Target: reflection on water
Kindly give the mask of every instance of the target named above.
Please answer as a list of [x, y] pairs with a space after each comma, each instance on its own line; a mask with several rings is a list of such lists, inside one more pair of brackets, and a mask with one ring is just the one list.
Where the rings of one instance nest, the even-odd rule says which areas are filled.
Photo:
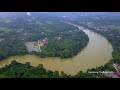
[[17, 56], [13, 56], [1, 61], [0, 62], [0, 67], [2, 67], [6, 65], [11, 63], [12, 60], [15, 60], [22, 63], [29, 62], [32, 64], [30, 65], [37, 66], [39, 64], [43, 64], [46, 69], [49, 70], [55, 71], [55, 70], [59, 71], [63, 71], [68, 74], [74, 75], [78, 73], [81, 69], [81, 71], [86, 71], [88, 69], [97, 67], [103, 65], [108, 62], [109, 62], [110, 59], [112, 59], [112, 49], [113, 51], [111, 44], [102, 36], [87, 29], [83, 29], [85, 28], [79, 26], [79, 28], [77, 25], [78, 28], [83, 30], [88, 36], [89, 38], [89, 42], [87, 46], [80, 52], [75, 56], [71, 58], [67, 59], [61, 59], [56, 57], [42, 58], [39, 57], [34, 55]]

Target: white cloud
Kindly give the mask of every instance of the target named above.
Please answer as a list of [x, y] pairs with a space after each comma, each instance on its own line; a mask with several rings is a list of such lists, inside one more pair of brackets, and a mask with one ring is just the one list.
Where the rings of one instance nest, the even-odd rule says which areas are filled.
[[30, 12], [25, 13], [30, 16], [31, 16]]

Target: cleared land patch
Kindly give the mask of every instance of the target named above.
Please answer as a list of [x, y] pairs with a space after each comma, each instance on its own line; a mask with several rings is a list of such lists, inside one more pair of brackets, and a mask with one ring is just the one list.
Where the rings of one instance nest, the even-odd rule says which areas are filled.
[[47, 38], [46, 38], [42, 40], [38, 40], [37, 42], [29, 42], [25, 43], [26, 47], [29, 53], [30, 52], [41, 52], [41, 51], [40, 47], [44, 46], [47, 42]]

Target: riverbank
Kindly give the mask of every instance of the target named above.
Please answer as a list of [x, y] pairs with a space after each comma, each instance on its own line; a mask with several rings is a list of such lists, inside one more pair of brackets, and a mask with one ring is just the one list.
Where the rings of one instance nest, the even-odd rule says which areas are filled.
[[[89, 30], [93, 31], [102, 35], [111, 43], [113, 47], [112, 56], [114, 58], [110, 59], [110, 61], [103, 66], [91, 69], [92, 70], [87, 70], [89, 71], [93, 71], [104, 70], [102, 71], [106, 70], [116, 72], [113, 74], [104, 74], [104, 75], [109, 77], [110, 78], [120, 78], [118, 77], [120, 76], [115, 73], [117, 72], [113, 66], [114, 62], [115, 63], [119, 64], [120, 62], [120, 56], [119, 52], [120, 54], [119, 47], [119, 39], [117, 38], [115, 39], [116, 36], [114, 32], [118, 32], [117, 31], [111, 30], [106, 30], [104, 31], [100, 29], [97, 30], [93, 27], [89, 27], [91, 26], [84, 25], [85, 28], [89, 28]], [[116, 34], [119, 35], [119, 32]]]
[[80, 71], [84, 71], [84, 72], [88, 70], [89, 69], [98, 67], [107, 63], [112, 57], [112, 47], [110, 43], [102, 36], [87, 29], [87, 30], [82, 27], [79, 27], [80, 30], [80, 28], [88, 35], [89, 39], [89, 42], [85, 48], [75, 56], [71, 58], [66, 59], [56, 58], [58, 57], [41, 58], [34, 55], [17, 56], [10, 57], [1, 61], [0, 62], [0, 66], [4, 66], [7, 65], [11, 63], [11, 61], [15, 60], [21, 63], [30, 62], [31, 65], [33, 66], [37, 66], [39, 64], [43, 64], [44, 67], [48, 70], [57, 71], [55, 70], [59, 71], [63, 71], [67, 74], [75, 75]]
[[65, 74], [62, 70], [62, 72], [47, 70], [44, 68], [42, 64], [37, 65], [39, 66], [34, 67], [29, 64], [31, 63], [28, 63], [28, 62], [24, 64], [16, 62], [17, 61], [12, 61], [11, 64], [4, 66], [6, 67], [0, 68], [0, 78], [96, 78], [94, 77], [99, 78], [107, 78], [104, 76], [99, 74], [95, 74], [87, 73], [79, 72], [78, 74], [74, 75], [75, 76]]

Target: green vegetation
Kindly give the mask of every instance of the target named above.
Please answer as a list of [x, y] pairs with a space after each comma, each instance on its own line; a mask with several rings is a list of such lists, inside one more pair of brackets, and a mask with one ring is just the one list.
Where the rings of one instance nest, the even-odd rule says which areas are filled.
[[0, 27], [0, 33], [6, 33], [10, 31], [10, 29], [4, 27]]
[[71, 57], [77, 54], [80, 50], [86, 46], [88, 41], [88, 37], [86, 37], [82, 31], [75, 31], [77, 32], [73, 32], [69, 34], [67, 33], [65, 33], [59, 36], [60, 37], [53, 38], [47, 42], [49, 42], [49, 43], [43, 47], [42, 46], [42, 51], [40, 55], [42, 55], [42, 57], [50, 56], [54, 56], [55, 58], [55, 56], [63, 58], [66, 58]]
[[37, 24], [41, 26], [45, 25], [39, 21], [36, 20], [36, 24]]
[[53, 22], [48, 20], [45, 21], [49, 24], [53, 24]]
[[[19, 55], [31, 54], [35, 54], [41, 57], [54, 57], [69, 58], [77, 54], [80, 50], [86, 46], [88, 42], [88, 38], [86, 34], [82, 31], [79, 31], [77, 27], [64, 23], [59, 21], [59, 19], [51, 18], [46, 17], [42, 16], [37, 17], [35, 16], [30, 17], [26, 15], [23, 15], [19, 16], [15, 16], [16, 19], [13, 18], [13, 16], [9, 17], [8, 20], [10, 19], [11, 22], [7, 23], [3, 20], [5, 19], [0, 17], [1, 21], [0, 22], [0, 27], [7, 27], [5, 28], [1, 28], [0, 30], [9, 33], [0, 34], [0, 38], [1, 38], [5, 39], [1, 41], [0, 44], [0, 60], [6, 58], [10, 56]], [[43, 39], [46, 38], [48, 39], [48, 43], [45, 46], [41, 47], [42, 51], [43, 52], [33, 52], [29, 53], [25, 45], [26, 42], [35, 42]], [[7, 31], [12, 30], [9, 32]], [[32, 18], [36, 17], [35, 18], [35, 19]]]
[[[69, 58], [77, 54], [80, 50], [86, 46], [88, 42], [88, 38], [86, 34], [82, 31], [80, 31], [75, 27], [59, 21], [61, 18], [60, 19], [56, 17], [56, 18], [42, 16], [38, 15], [34, 15], [31, 17], [24, 15], [20, 14], [22, 15], [15, 15], [7, 17], [8, 21], [11, 21], [6, 23], [6, 18], [4, 18], [0, 17], [0, 38], [4, 39], [0, 42], [0, 60], [1, 60], [10, 56], [16, 55], [35, 54], [41, 57], [49, 57], [53, 56], [54, 57]], [[103, 35], [105, 37], [110, 41], [113, 47], [113, 51], [112, 56], [113, 54], [113, 59], [109, 62], [102, 66], [88, 70], [89, 71], [98, 71], [102, 70], [115, 71], [115, 70], [112, 65], [114, 64], [112, 63], [116, 63], [120, 64], [120, 20], [118, 16], [116, 20], [114, 17], [102, 17], [98, 16], [97, 19], [93, 16], [89, 17], [81, 17], [76, 18], [71, 21], [72, 19], [67, 21], [81, 25]], [[54, 72], [50, 70], [46, 70], [43, 66], [44, 65], [39, 65], [36, 67], [30, 66], [30, 63], [28, 63], [22, 64], [15, 61], [12, 61], [12, 63], [2, 68], [0, 68], [0, 78], [51, 78], [106, 78], [105, 76], [98, 74], [93, 74], [80, 72], [74, 76], [68, 75], [63, 72], [61, 72], [61, 74], [57, 71]], [[41, 53], [39, 52], [40, 53], [33, 52], [29, 53], [26, 48], [25, 43], [29, 41], [35, 41], [44, 39], [44, 38], [48, 37], [48, 42], [45, 46], [41, 47], [42, 51]], [[32, 18], [36, 17], [35, 18], [35, 19]], [[67, 19], [62, 19], [65, 20]]]
[[4, 66], [6, 67], [0, 68], [0, 78], [106, 78], [105, 76], [97, 74], [91, 74], [80, 72], [74, 76], [68, 75], [63, 72], [54, 71], [56, 72], [54, 72], [50, 70], [46, 70], [43, 66], [44, 65], [40, 64], [36, 67], [30, 66], [30, 63], [26, 62], [28, 63], [22, 64], [15, 61], [12, 61], [11, 64]]
[[120, 26], [118, 25], [108, 25], [109, 28], [114, 29], [120, 30]]

